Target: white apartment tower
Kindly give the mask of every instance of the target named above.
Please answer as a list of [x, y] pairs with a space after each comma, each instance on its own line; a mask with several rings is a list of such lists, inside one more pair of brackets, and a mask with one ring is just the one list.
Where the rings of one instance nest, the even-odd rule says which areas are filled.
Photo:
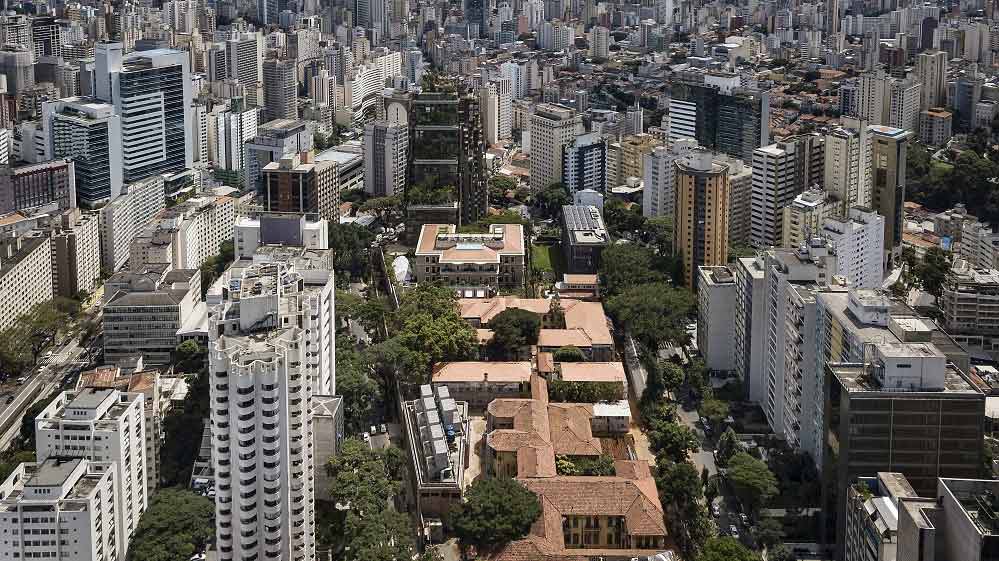
[[750, 243], [755, 247], [764, 248], [778, 245], [782, 238], [782, 224], [783, 209], [793, 201], [795, 197], [820, 179], [818, 167], [822, 165], [823, 147], [810, 136], [801, 136], [754, 150], [753, 158]]
[[377, 197], [401, 195], [405, 188], [406, 180], [408, 142], [408, 125], [385, 121], [377, 121], [366, 124], [364, 135], [364, 191]]
[[147, 464], [146, 458], [144, 397], [142, 393], [127, 393], [112, 389], [86, 388], [74, 392], [64, 391], [35, 418], [36, 453], [38, 461], [43, 462], [50, 458], [79, 458], [95, 462], [111, 462], [114, 475], [114, 483], [119, 492], [115, 494], [115, 508], [117, 540], [123, 554], [127, 553], [128, 543], [148, 505], [148, 497], [146, 492]]
[[263, 106], [263, 68], [264, 36], [259, 33], [240, 33], [225, 42], [226, 62], [227, 67], [226, 73], [229, 78], [234, 80], [245, 88], [245, 97], [248, 104], [252, 106]]
[[498, 92], [493, 84], [487, 84], [479, 88], [479, 104], [482, 123], [482, 128], [484, 140], [487, 146], [491, 146], [499, 142], [499, 97]]
[[581, 117], [572, 109], [560, 105], [546, 104], [538, 104], [530, 120], [530, 176], [531, 188], [536, 192], [547, 188], [550, 184], [562, 181], [563, 155], [565, 148], [573, 141], [582, 125]]
[[287, 262], [273, 261], [230, 268], [221, 289], [221, 299], [209, 319], [209, 359], [212, 375], [211, 394], [212, 458], [216, 481], [216, 546], [222, 561], [252, 558], [309, 561], [315, 560], [315, 470], [324, 468], [315, 457], [311, 423], [312, 400], [317, 396], [334, 393], [334, 278], [329, 270], [298, 270]]
[[115, 499], [119, 492], [116, 487], [113, 465], [106, 462], [91, 462], [85, 459], [53, 459], [37, 463], [20, 463], [0, 486], [0, 532], [4, 537], [3, 555], [5, 559], [49, 558], [70, 561], [108, 561], [125, 559], [125, 543], [120, 540], [117, 523]]
[[[760, 403], [773, 432], [795, 438], [800, 428], [800, 399], [806, 399], [810, 390], [815, 390], [813, 380], [804, 380], [803, 373], [806, 366], [811, 366], [800, 358], [795, 358], [794, 348], [814, 352], [814, 345], [801, 345], [801, 338], [814, 331], [814, 298], [811, 294], [812, 287], [826, 286], [836, 271], [836, 257], [824, 240], [815, 237], [797, 248], [771, 249], [764, 253], [765, 300], [765, 319], [763, 327], [763, 386], [760, 393]], [[788, 403], [794, 395], [797, 406], [787, 407]], [[811, 322], [813, 330], [809, 331], [806, 326]], [[788, 354], [795, 360], [787, 360]]]
[[851, 287], [862, 289], [876, 289], [881, 287], [884, 275], [883, 253], [884, 249], [884, 217], [873, 211], [864, 207], [852, 207], [845, 218], [827, 218], [818, 235], [828, 240], [834, 248], [837, 259], [837, 274], [845, 277]]
[[764, 378], [764, 355], [766, 308], [768, 302], [763, 257], [738, 258], [732, 266], [736, 284], [734, 335], [734, 366], [736, 374], [740, 377], [747, 388], [747, 395], [750, 401], [761, 403], [766, 395], [767, 385]]
[[643, 178], [644, 182], [642, 210], [644, 216], [649, 217], [663, 216], [672, 218], [674, 211], [674, 196], [675, 162], [685, 157], [698, 147], [697, 142], [691, 138], [680, 138], [675, 141], [671, 142], [669, 148], [661, 146], [653, 148], [652, 152], [643, 156]]
[[591, 31], [591, 57], [598, 59], [605, 59], [609, 58], [610, 33], [608, 28], [601, 26], [595, 26]]
[[251, 106], [247, 107], [243, 98], [235, 98], [230, 101], [229, 109], [213, 114], [215, 120], [214, 127], [215, 133], [214, 137], [215, 145], [214, 149], [216, 168], [233, 172], [240, 172], [244, 169], [245, 153], [244, 147], [246, 142], [256, 137], [258, 123], [259, 109]]

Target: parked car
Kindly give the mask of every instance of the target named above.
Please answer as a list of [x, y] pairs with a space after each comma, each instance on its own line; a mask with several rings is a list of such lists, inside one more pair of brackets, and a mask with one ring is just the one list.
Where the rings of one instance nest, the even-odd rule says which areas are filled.
[[730, 525], [729, 530], [730, 535], [734, 538], [738, 540], [740, 537], [739, 531], [735, 525]]
[[747, 528], [749, 524], [749, 520], [748, 517], [746, 513], [739, 513], [739, 518], [744, 527], [745, 525]]
[[720, 507], [717, 503], [713, 503], [712, 506], [712, 513], [715, 518], [720, 517], [721, 513]]

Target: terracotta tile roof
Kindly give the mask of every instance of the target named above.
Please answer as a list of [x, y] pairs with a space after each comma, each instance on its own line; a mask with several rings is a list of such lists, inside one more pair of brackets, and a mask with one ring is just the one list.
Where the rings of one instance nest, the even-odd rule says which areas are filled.
[[517, 456], [518, 478], [548, 478], [557, 476], [557, 471], [555, 461], [555, 455], [552, 446], [547, 444], [540, 446], [526, 446], [522, 447], [517, 450]]
[[622, 363], [618, 362], [581, 362], [569, 363], [563, 362], [558, 365], [562, 380], [566, 381], [589, 382], [613, 382], [624, 383], [626, 378], [624, 369]]
[[590, 420], [593, 415], [593, 406], [588, 404], [549, 404], [548, 411], [551, 439], [556, 455], [583, 456], [599, 456], [602, 452], [600, 440], [592, 435]]
[[463, 362], [440, 363], [436, 365], [432, 378], [432, 383], [465, 382], [493, 382], [498, 383], [529, 382], [532, 372], [531, 362], [479, 362], [469, 361]]
[[489, 299], [475, 299], [465, 298], [459, 299], [459, 307], [462, 317], [467, 320], [472, 319], [478, 320], [481, 325], [487, 325], [495, 316], [509, 308], [517, 308], [544, 315], [550, 311], [551, 303], [548, 299], [530, 299], [511, 297], [498, 297]]
[[550, 373], [555, 371], [555, 365], [552, 352], [538, 352], [537, 356], [538, 372], [541, 373]]
[[[565, 315], [566, 329], [541, 329], [538, 346], [553, 347], [569, 345], [584, 347], [596, 345], [612, 345], [613, 341], [602, 304], [598, 302], [590, 302], [572, 299], [561, 299], [560, 303]], [[549, 313], [552, 301], [545, 299], [527, 299], [511, 297], [499, 297], [490, 299], [459, 299], [460, 313], [465, 320], [486, 327], [491, 319], [508, 308], [517, 308], [543, 315]]]
[[566, 346], [574, 346], [578, 348], [587, 348], [592, 347], [594, 343], [585, 330], [579, 329], [542, 329], [539, 334], [538, 342], [538, 346], [546, 348], [556, 348]]
[[[663, 510], [658, 497], [653, 491], [650, 497], [648, 485], [639, 485], [638, 481], [616, 477], [562, 476], [548, 479], [525, 479], [521, 481], [533, 492], [548, 499], [553, 507], [562, 515], [596, 516], [625, 516], [626, 529], [629, 534], [644, 535], [667, 535], [667, 530], [663, 518]], [[652, 483], [651, 490], [655, 490], [654, 480], [646, 479]]]
[[614, 464], [615, 474], [618, 477], [637, 480], [640, 479], [648, 479], [652, 477], [651, 470], [648, 462], [643, 460], [615, 460]]

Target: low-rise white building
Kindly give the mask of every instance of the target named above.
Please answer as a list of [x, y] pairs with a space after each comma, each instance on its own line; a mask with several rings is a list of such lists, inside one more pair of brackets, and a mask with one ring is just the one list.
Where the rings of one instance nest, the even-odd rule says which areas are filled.
[[145, 424], [142, 393], [122, 393], [113, 389], [86, 388], [75, 392], [64, 391], [53, 400], [35, 419], [36, 453], [38, 460], [43, 462], [49, 458], [79, 458], [95, 462], [111, 462], [116, 492], [113, 513], [116, 518], [117, 544], [121, 544], [121, 559], [127, 551], [128, 544], [148, 503], [146, 488], [146, 469]]
[[21, 463], [0, 486], [0, 558], [5, 560], [18, 559], [45, 558], [73, 561], [107, 561], [125, 558], [126, 543], [120, 539], [115, 512], [117, 494], [113, 465], [106, 462], [91, 462], [85, 459], [51, 459], [38, 463]]
[[122, 271], [109, 278], [105, 283], [103, 317], [105, 360], [114, 363], [136, 354], [141, 354], [147, 364], [156, 365], [170, 364], [171, 353], [179, 342], [178, 333], [188, 321], [204, 311], [205, 305], [201, 301], [201, 274], [199, 269], [171, 269], [163, 264], [142, 271]]

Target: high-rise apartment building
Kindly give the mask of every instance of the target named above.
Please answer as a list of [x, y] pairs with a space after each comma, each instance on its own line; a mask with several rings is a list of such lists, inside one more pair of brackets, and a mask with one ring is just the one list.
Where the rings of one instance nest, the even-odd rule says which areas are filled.
[[837, 256], [837, 275], [843, 276], [852, 287], [870, 289], [880, 288], [884, 279], [884, 217], [873, 211], [864, 207], [852, 207], [845, 218], [830, 217], [824, 220], [817, 234], [830, 242]]
[[121, 118], [112, 105], [99, 102], [92, 98], [69, 98], [58, 101], [43, 103], [42, 120], [47, 131], [52, 155], [57, 158], [65, 158], [73, 161], [76, 198], [83, 205], [94, 205], [113, 200], [120, 195], [123, 183], [123, 166]]
[[728, 179], [728, 165], [714, 162], [710, 151], [699, 149], [691, 152], [689, 156], [674, 163], [674, 229], [673, 236], [674, 250], [682, 256], [686, 286], [695, 287], [697, 267], [725, 265], [728, 258], [728, 229], [730, 189]]
[[644, 156], [651, 153], [655, 147], [660, 146], [660, 141], [650, 134], [640, 133], [625, 136], [618, 141], [607, 143], [607, 163], [608, 181], [610, 186], [624, 185], [630, 178], [641, 178], [644, 173], [643, 160]]
[[941, 51], [931, 51], [920, 52], [916, 57], [916, 66], [915, 71], [918, 82], [922, 85], [920, 106], [922, 110], [944, 106], [946, 99], [946, 74], [948, 62], [947, 52]]
[[800, 193], [791, 203], [783, 209], [781, 247], [788, 248], [793, 248], [815, 236], [819, 235], [825, 220], [834, 214], [835, 204], [827, 201], [826, 191], [813, 188]]
[[4, 304], [0, 308], [0, 331], [9, 328], [18, 317], [26, 313], [35, 305], [49, 300], [53, 297], [51, 240], [44, 236], [18, 236], [0, 241], [0, 299]]
[[738, 258], [733, 265], [736, 289], [733, 348], [735, 373], [740, 377], [746, 389], [746, 397], [751, 401], [759, 403], [765, 399], [767, 385], [764, 375], [764, 353], [766, 308], [768, 299], [763, 256], [748, 258]]
[[911, 131], [891, 127], [871, 126], [868, 131], [871, 148], [870, 172], [871, 208], [883, 216], [885, 229], [884, 244], [886, 269], [900, 258], [903, 226], [903, 207], [905, 200], [906, 162], [908, 141], [913, 135]]
[[61, 27], [59, 22], [55, 16], [51, 15], [42, 15], [31, 18], [31, 35], [34, 53], [36, 62], [41, 57], [58, 57], [62, 55], [62, 47], [63, 43], [60, 31]]
[[862, 125], [858, 131], [842, 127], [834, 129], [825, 135], [824, 147], [823, 186], [825, 190], [837, 205], [836, 213], [842, 215], [851, 207], [857, 205], [866, 206], [870, 204], [870, 194], [867, 183], [867, 166], [870, 160], [869, 147], [867, 143], [867, 128]]
[[835, 273], [836, 258], [825, 241], [814, 238], [799, 248], [769, 249], [764, 256], [765, 295], [763, 332], [758, 334], [763, 338], [762, 387], [758, 388], [760, 403], [768, 422], [775, 433], [800, 441], [801, 402], [808, 403], [809, 390], [814, 393], [814, 381], [803, 373], [808, 365], [803, 354], [796, 356], [801, 351], [814, 351], [814, 345], [803, 344], [810, 324], [814, 329], [814, 293], [817, 288], [827, 285]]
[[189, 53], [165, 49], [134, 52], [124, 56], [122, 43], [99, 43], [96, 48], [95, 74], [97, 78], [95, 90], [97, 98], [114, 106], [115, 112], [121, 119], [121, 141], [124, 182], [130, 182], [165, 173], [180, 172], [193, 166], [193, 144], [188, 129], [190, 125], [186, 112], [192, 103], [192, 89], [189, 66]]
[[532, 191], [541, 191], [553, 183], [563, 182], [562, 165], [565, 149], [572, 143], [581, 127], [581, 117], [573, 110], [564, 106], [549, 104], [538, 104], [530, 120], [530, 180]]
[[407, 125], [380, 121], [365, 125], [364, 140], [364, 190], [375, 197], [402, 195], [406, 186], [407, 156], [409, 147], [408, 136], [409, 131]]
[[576, 137], [565, 149], [563, 153], [562, 172], [563, 182], [570, 194], [587, 189], [602, 193], [606, 191], [608, 183], [607, 156], [607, 141], [600, 135], [593, 132]]
[[245, 167], [245, 144], [257, 136], [258, 119], [260, 110], [255, 107], [248, 107], [243, 98], [235, 98], [230, 101], [230, 108], [211, 114], [214, 122], [209, 125], [209, 141], [213, 141], [214, 167], [217, 178], [227, 180], [230, 185], [243, 185], [243, 174]]
[[801, 135], [753, 151], [753, 167], [751, 215], [751, 244], [759, 249], [778, 245], [783, 238], [782, 227], [783, 209], [791, 203], [797, 195], [822, 180], [822, 170], [824, 163], [824, 151], [821, 137], [817, 135]]
[[263, 111], [263, 121], [267, 122], [277, 119], [297, 119], [298, 115], [297, 101], [297, 76], [295, 60], [272, 59], [264, 60], [262, 67], [264, 100]]
[[0, 166], [0, 213], [6, 214], [14, 211], [53, 203], [61, 210], [69, 209], [77, 206], [74, 161], [66, 159], [60, 159], [42, 163], [15, 167], [7, 166]]
[[121, 544], [121, 553], [127, 553], [128, 543], [148, 505], [146, 489], [146, 457], [143, 397], [142, 393], [127, 393], [112, 389], [85, 388], [77, 391], [63, 391], [35, 419], [36, 456], [41, 463], [50, 458], [79, 458], [94, 462], [111, 462], [116, 490], [113, 512], [106, 513], [115, 517], [116, 543]]
[[224, 75], [216, 75], [215, 80], [232, 79], [243, 87], [247, 105], [260, 107], [264, 104], [263, 85], [264, 78], [263, 69], [264, 38], [261, 33], [242, 33], [225, 42], [224, 59]]
[[919, 137], [920, 141], [930, 146], [942, 146], [946, 144], [952, 136], [953, 115], [951, 112], [939, 107], [933, 107], [920, 112]]
[[231, 268], [226, 274], [228, 294], [224, 293], [209, 321], [209, 359], [213, 380], [211, 392], [212, 459], [216, 483], [216, 547], [220, 560], [237, 560], [249, 557], [303, 561], [315, 559], [315, 482], [317, 462], [311, 416], [315, 398], [334, 394], [334, 279], [329, 270], [300, 270], [288, 263], [278, 261]]
[[113, 465], [107, 462], [92, 462], [86, 459], [64, 459], [52, 458], [42, 462], [22, 463], [14, 469], [0, 487], [0, 531], [9, 538], [4, 552], [14, 558], [49, 558], [73, 561], [107, 561], [125, 558], [125, 543], [120, 540], [118, 519], [115, 515], [116, 498], [120, 491], [116, 486]]
[[482, 119], [484, 142], [490, 146], [496, 144], [499, 140], [499, 95], [495, 87], [491, 83], [478, 88], [480, 113]]
[[737, 289], [736, 278], [730, 268], [725, 266], [702, 266], [698, 268], [697, 297], [698, 306], [697, 327], [697, 346], [704, 359], [705, 367], [712, 371], [729, 372], [735, 370], [736, 364], [732, 345], [735, 335], [735, 324], [732, 320], [732, 312], [736, 307]]
[[0, 75], [6, 76], [7, 86], [7, 92], [16, 95], [35, 86], [35, 72], [33, 51], [26, 47], [6, 45], [0, 48]]
[[158, 264], [165, 264], [174, 269], [198, 269], [209, 259], [219, 254], [221, 243], [233, 240], [233, 226], [235, 222], [235, 200], [231, 197], [198, 196], [190, 198], [159, 213], [133, 240], [130, 247], [130, 267], [134, 272]]
[[610, 34], [608, 28], [600, 26], [594, 26], [591, 31], [590, 55], [596, 59], [607, 59], [609, 56]]
[[127, 262], [129, 257], [129, 249], [132, 241], [139, 233], [165, 206], [165, 188], [163, 178], [158, 176], [125, 185], [120, 196], [100, 209], [100, 220], [102, 263], [103, 271], [109, 274], [115, 272]]
[[101, 262], [99, 216], [96, 212], [81, 213], [80, 209], [74, 208], [55, 217], [47, 232], [51, 240], [53, 284], [53, 294], [67, 298], [78, 298], [82, 295], [93, 293], [101, 276]]
[[644, 216], [653, 217], [659, 216], [672, 217], [674, 213], [674, 184], [675, 162], [685, 157], [697, 148], [697, 142], [691, 138], [679, 138], [667, 147], [660, 146], [653, 149], [651, 153], [645, 155], [643, 162], [644, 169], [643, 178], [644, 182], [642, 211]]

